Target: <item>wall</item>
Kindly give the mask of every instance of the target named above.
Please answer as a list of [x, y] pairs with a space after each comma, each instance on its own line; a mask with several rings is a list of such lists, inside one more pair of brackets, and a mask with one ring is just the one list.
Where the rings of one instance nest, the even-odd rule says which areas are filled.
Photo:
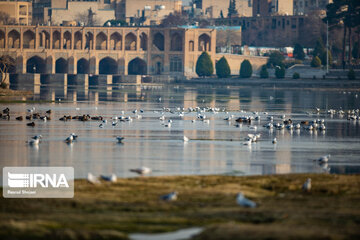
[[31, 2], [20, 2], [22, 1], [16, 2], [0, 1], [0, 12], [4, 12], [7, 13], [14, 22], [14, 23], [23, 25], [27, 25], [31, 24], [32, 20], [32, 7]]
[[[221, 14], [221, 10], [223, 12], [223, 16], [226, 18], [228, 13], [229, 1], [227, 0], [203, 0], [202, 3], [202, 10], [204, 15], [210, 18], [219, 18]], [[236, 8], [238, 12], [239, 16], [252, 16], [252, 0], [236, 0]]]

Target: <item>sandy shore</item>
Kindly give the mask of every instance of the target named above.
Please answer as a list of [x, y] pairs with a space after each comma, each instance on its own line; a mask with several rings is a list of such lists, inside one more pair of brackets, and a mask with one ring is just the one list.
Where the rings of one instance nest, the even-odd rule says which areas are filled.
[[[114, 184], [103, 182], [99, 185], [93, 185], [84, 180], [76, 180], [75, 185], [75, 199], [1, 199], [0, 226], [0, 239], [128, 239], [128, 233], [149, 233], [164, 232], [193, 227], [205, 227], [205, 231], [193, 239], [201, 239], [277, 239], [360, 239], [360, 175], [295, 174], [287, 175], [242, 177], [224, 176], [143, 177], [126, 179], [120, 179]], [[241, 191], [260, 206], [254, 209], [243, 208], [237, 205], [235, 200], [236, 194]], [[179, 200], [172, 202], [163, 202], [158, 197], [175, 190], [179, 192]], [[313, 187], [311, 193], [304, 193], [301, 189], [302, 184], [308, 177], [312, 177]]]

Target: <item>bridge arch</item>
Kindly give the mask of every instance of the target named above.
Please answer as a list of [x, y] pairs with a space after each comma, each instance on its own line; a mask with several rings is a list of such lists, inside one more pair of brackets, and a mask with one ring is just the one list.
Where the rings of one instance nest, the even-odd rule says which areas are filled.
[[53, 49], [60, 49], [60, 44], [61, 46], [60, 40], [61, 42], [61, 36], [60, 32], [56, 30], [56, 31], [53, 32], [53, 41], [52, 46], [53, 44]]
[[110, 46], [111, 50], [122, 50], [122, 37], [118, 32], [114, 32], [116, 33], [111, 34], [110, 39]]
[[20, 33], [18, 31], [14, 30], [13, 30], [9, 32], [8, 37], [8, 47], [11, 48], [20, 48]]
[[137, 57], [129, 62], [128, 67], [128, 75], [146, 75], [147, 73], [147, 65], [145, 61], [144, 60]]
[[63, 58], [60, 58], [56, 60], [55, 65], [55, 73], [68, 73], [68, 61]]
[[99, 32], [101, 33], [97, 34], [96, 39], [96, 50], [106, 50], [107, 46], [107, 37], [103, 32]]
[[29, 58], [26, 63], [26, 72], [29, 73], [45, 73], [46, 69], [46, 64], [45, 60], [41, 58], [38, 56], [34, 56], [30, 58]]
[[182, 36], [178, 33], [174, 33], [171, 37], [171, 45], [170, 50], [173, 51], [182, 51]]
[[70, 32], [68, 31], [67, 30], [64, 34], [64, 38], [63, 36], [64, 41], [63, 45], [63, 49], [71, 49], [71, 39], [72, 37]]
[[77, 31], [74, 35], [74, 49], [82, 49], [82, 33], [79, 31]]
[[152, 41], [153, 46], [155, 46], [156, 50], [160, 51], [164, 51], [164, 35], [162, 33], [158, 32], [154, 35], [153, 39], [153, 43]]
[[23, 48], [30, 49], [34, 49], [35, 47], [35, 33], [32, 31], [30, 30], [26, 30], [28, 31], [24, 32], [23, 37]]
[[82, 58], [77, 61], [77, 74], [89, 74], [89, 61], [83, 58]]
[[94, 43], [94, 35], [90, 32], [89, 32], [85, 35], [86, 37], [86, 44], [85, 49], [93, 49]]
[[137, 42], [137, 38], [136, 38], [135, 34], [131, 33], [128, 33], [125, 38], [125, 50], [129, 50], [133, 51], [137, 50], [136, 46]]
[[118, 72], [118, 67], [117, 63], [113, 58], [109, 57], [104, 57], [99, 63], [99, 74], [105, 74], [110, 75], [119, 73]]
[[202, 51], [211, 51], [211, 39], [209, 35], [204, 33], [205, 34], [200, 35], [199, 39], [198, 43], [199, 41], [199, 49], [197, 50]]
[[5, 35], [4, 31], [0, 30], [0, 48], [5, 48]]

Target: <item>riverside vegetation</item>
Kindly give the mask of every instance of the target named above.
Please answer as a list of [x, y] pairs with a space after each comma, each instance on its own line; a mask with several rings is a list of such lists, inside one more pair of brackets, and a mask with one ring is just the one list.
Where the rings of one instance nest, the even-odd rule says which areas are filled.
[[[205, 227], [205, 231], [192, 238], [198, 240], [207, 239], [276, 239], [360, 239], [360, 175], [298, 174], [287, 175], [238, 177], [232, 176], [194, 176], [148, 177], [121, 179], [114, 183], [103, 182], [98, 185], [93, 185], [83, 180], [75, 180], [75, 197], [71, 199], [0, 199], [0, 239], [128, 239], [127, 234], [138, 232], [151, 233], [172, 231], [196, 226]], [[258, 204], [257, 208], [251, 209], [238, 206], [235, 199], [238, 192], [242, 192], [246, 196]], [[178, 201], [164, 202], [158, 197], [173, 191], [179, 192]], [[312, 189], [310, 193], [303, 192], [301, 186], [307, 178], [312, 178]]]

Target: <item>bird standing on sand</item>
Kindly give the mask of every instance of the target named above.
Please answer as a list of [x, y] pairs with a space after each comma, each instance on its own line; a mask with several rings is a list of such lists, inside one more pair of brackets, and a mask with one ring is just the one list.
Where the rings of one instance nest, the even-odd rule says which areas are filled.
[[177, 200], [177, 192], [175, 191], [173, 192], [172, 192], [168, 194], [161, 196], [160, 199], [166, 201], [173, 201]]
[[143, 175], [151, 173], [152, 170], [150, 168], [146, 167], [143, 166], [143, 167], [138, 168], [134, 169], [130, 169], [131, 172], [134, 172], [140, 174], [138, 175]]
[[236, 200], [237, 204], [244, 207], [254, 208], [256, 207], [256, 203], [246, 198], [245, 197], [242, 193], [238, 193]]
[[311, 190], [311, 178], [308, 178], [305, 183], [304, 183], [302, 187], [303, 191], [308, 192], [312, 191]]

